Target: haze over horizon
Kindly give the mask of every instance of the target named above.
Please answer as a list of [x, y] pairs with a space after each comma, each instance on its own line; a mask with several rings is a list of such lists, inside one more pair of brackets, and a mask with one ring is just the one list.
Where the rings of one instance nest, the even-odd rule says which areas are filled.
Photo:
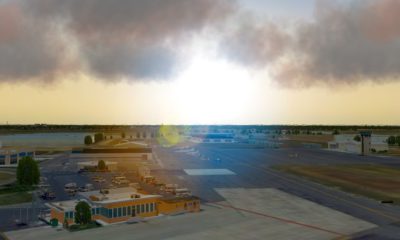
[[400, 2], [393, 0], [313, 1], [231, 0], [174, 0], [128, 1], [122, 0], [110, 1], [88, 0], [84, 2], [76, 0], [0, 0], [0, 119], [0, 124], [27, 124], [38, 123], [61, 124], [322, 124], [399, 125], [400, 121], [398, 94], [400, 87], [400, 31], [398, 25], [400, 21]]

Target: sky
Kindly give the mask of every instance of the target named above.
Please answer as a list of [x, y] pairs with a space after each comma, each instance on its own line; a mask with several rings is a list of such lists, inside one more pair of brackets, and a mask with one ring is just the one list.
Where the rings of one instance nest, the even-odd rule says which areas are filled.
[[393, 0], [340, 1], [314, 0], [291, 1], [255, 0], [151, 0], [147, 1], [55, 0], [0, 0], [0, 124], [24, 124], [39, 123], [62, 124], [364, 124], [395, 125], [400, 124], [398, 93], [400, 89], [400, 35], [399, 20], [400, 2]]

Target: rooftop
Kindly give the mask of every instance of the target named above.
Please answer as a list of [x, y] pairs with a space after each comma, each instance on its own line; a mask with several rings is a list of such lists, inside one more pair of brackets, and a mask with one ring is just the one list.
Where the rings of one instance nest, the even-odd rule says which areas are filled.
[[168, 203], [172, 203], [184, 201], [188, 201], [199, 200], [199, 198], [195, 196], [172, 196], [170, 197], [165, 197], [161, 199], [163, 201]]
[[123, 187], [125, 188], [108, 189], [104, 189], [101, 191], [98, 190], [89, 192], [80, 193], [80, 195], [94, 203], [113, 203], [118, 202], [131, 201], [139, 199], [152, 198], [160, 197], [160, 195], [151, 195], [139, 193], [135, 188], [129, 187]]
[[45, 203], [50, 207], [54, 207], [60, 210], [65, 211], [72, 211], [74, 210], [76, 205], [80, 200], [66, 200], [68, 201], [63, 201], [57, 202]]

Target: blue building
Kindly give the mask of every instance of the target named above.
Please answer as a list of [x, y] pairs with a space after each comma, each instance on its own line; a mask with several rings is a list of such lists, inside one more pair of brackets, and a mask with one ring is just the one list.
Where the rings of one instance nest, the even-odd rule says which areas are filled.
[[196, 134], [191, 136], [191, 140], [194, 142], [199, 143], [233, 143], [235, 142], [234, 137], [234, 135], [230, 133], [208, 133], [206, 134]]
[[29, 157], [35, 158], [35, 152], [33, 151], [28, 151], [18, 150], [20, 151], [14, 150], [0, 150], [0, 166], [17, 166], [20, 159], [26, 156], [31, 156]]

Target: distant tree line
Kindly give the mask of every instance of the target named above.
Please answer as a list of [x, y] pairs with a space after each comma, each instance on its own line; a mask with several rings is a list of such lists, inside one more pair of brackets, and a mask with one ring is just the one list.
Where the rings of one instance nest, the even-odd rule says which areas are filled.
[[[369, 129], [373, 130], [375, 129], [400, 131], [400, 126], [389, 125], [385, 126], [365, 125], [211, 125], [207, 126], [201, 125], [193, 125], [189, 126], [185, 125], [173, 125], [183, 131], [191, 128], [206, 127], [210, 132], [227, 129], [233, 129], [246, 130], [255, 129], [256, 132], [269, 131], [273, 132], [276, 131], [287, 130], [294, 131], [292, 130], [307, 131], [332, 131], [336, 130], [341, 131], [356, 131], [359, 129]], [[0, 125], [0, 131], [30, 132], [57, 132], [68, 131], [83, 132], [87, 131], [96, 132], [119, 132], [130, 131], [136, 128], [160, 128], [160, 125], [67, 125], [45, 124], [33, 124], [29, 125], [11, 124], [7, 124], [5, 125]]]

